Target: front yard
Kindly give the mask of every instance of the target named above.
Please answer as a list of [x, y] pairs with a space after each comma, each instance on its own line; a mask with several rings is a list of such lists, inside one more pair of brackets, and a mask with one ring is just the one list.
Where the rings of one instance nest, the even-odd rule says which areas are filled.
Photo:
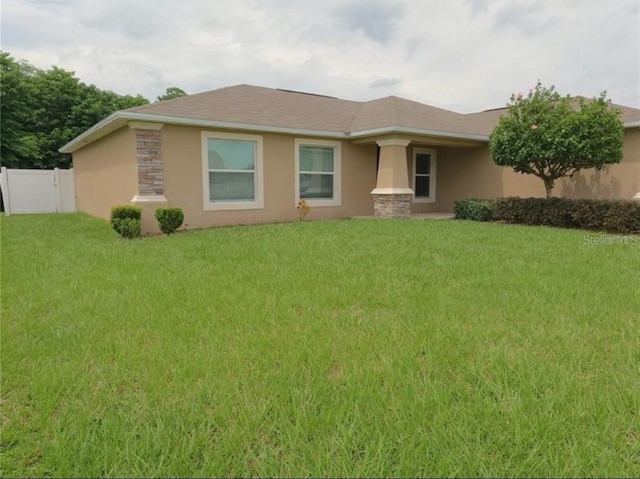
[[348, 220], [213, 229], [129, 241], [118, 238], [105, 222], [81, 214], [1, 217], [2, 476], [640, 476], [640, 243], [603, 244], [599, 233], [454, 221]]

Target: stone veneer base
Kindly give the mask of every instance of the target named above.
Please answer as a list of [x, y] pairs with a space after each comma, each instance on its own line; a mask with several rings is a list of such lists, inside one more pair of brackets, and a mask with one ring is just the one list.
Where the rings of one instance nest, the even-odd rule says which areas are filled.
[[374, 203], [374, 213], [376, 217], [383, 218], [400, 218], [405, 219], [410, 217], [410, 213], [412, 197], [412, 194], [378, 194], [374, 193], [372, 195]]

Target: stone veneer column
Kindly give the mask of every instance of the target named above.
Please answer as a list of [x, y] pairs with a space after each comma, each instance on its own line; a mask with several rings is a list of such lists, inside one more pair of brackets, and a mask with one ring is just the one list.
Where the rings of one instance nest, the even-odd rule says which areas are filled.
[[410, 142], [409, 140], [391, 138], [377, 141], [380, 151], [378, 173], [376, 187], [371, 193], [374, 201], [374, 212], [376, 217], [387, 218], [409, 218], [412, 199], [414, 192], [409, 186], [406, 149]]
[[134, 131], [136, 145], [136, 158], [138, 191], [131, 201], [135, 205], [142, 207], [142, 233], [154, 233], [159, 231], [155, 215], [155, 208], [167, 207], [168, 203], [164, 193], [164, 183], [162, 153], [162, 139], [161, 130], [164, 125], [160, 123], [144, 122], [129, 122], [128, 126]]

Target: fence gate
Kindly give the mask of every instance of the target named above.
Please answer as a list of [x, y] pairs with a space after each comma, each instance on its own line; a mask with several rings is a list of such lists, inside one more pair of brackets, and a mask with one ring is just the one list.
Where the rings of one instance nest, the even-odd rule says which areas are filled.
[[2, 167], [0, 175], [0, 183], [5, 214], [55, 213], [76, 211], [76, 205], [73, 169], [65, 170], [56, 169], [52, 170], [9, 169]]

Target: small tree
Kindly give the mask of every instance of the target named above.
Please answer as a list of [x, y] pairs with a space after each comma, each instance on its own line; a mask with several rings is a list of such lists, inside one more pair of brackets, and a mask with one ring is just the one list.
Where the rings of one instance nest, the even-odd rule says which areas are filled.
[[517, 173], [532, 174], [543, 180], [547, 197], [551, 196], [555, 181], [559, 178], [572, 176], [581, 169], [592, 168], [602, 171], [606, 166], [621, 162], [624, 128], [620, 118], [620, 110], [613, 108], [604, 91], [598, 98], [587, 100], [583, 98], [560, 97], [553, 86], [547, 90], [538, 80], [535, 88], [531, 88], [526, 97], [520, 94], [512, 95], [507, 114], [502, 116], [490, 137], [489, 147], [494, 163], [503, 166], [512, 166]]

